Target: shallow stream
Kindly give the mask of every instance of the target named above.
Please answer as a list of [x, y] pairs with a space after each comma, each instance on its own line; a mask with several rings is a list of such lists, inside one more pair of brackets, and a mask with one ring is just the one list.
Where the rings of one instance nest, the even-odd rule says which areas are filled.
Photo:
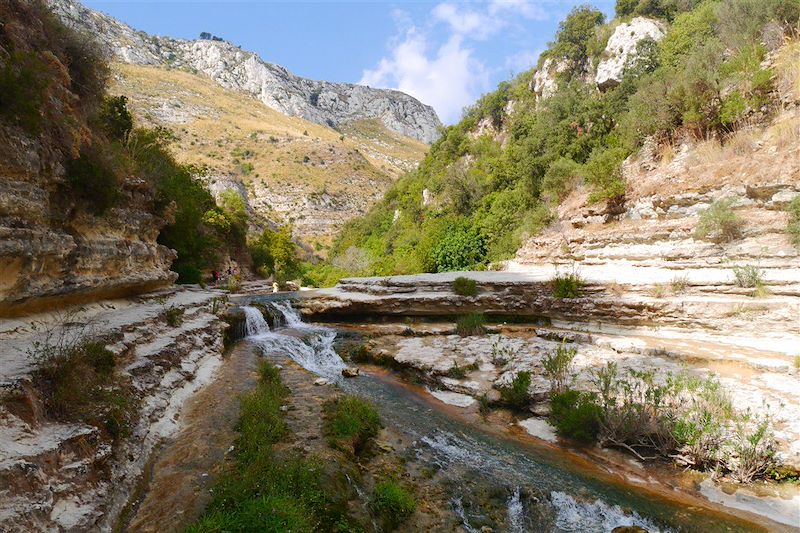
[[499, 505], [506, 513], [501, 522], [511, 531], [584, 532], [608, 532], [618, 526], [639, 526], [650, 532], [685, 531], [700, 532], [789, 530], [776, 524], [767, 526], [739, 518], [708, 502], [692, 502], [687, 496], [671, 498], [607, 476], [598, 475], [550, 448], [505, 437], [436, 408], [428, 400], [397, 381], [367, 374], [354, 379], [342, 379], [340, 370], [346, 365], [332, 348], [337, 331], [326, 327], [304, 324], [288, 302], [268, 303], [284, 318], [271, 332], [256, 308], [246, 308], [248, 340], [260, 345], [265, 355], [272, 358], [289, 357], [308, 370], [338, 384], [343, 390], [369, 399], [377, 405], [386, 424], [405, 434], [413, 444], [407, 452], [413, 460], [434, 471], [451, 492], [450, 505], [467, 532], [480, 531], [483, 525], [498, 522], [490, 520]]

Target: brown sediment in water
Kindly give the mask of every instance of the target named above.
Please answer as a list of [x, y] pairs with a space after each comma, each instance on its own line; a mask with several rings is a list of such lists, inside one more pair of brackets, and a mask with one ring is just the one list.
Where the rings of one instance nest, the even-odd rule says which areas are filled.
[[659, 463], [645, 464], [633, 460], [623, 453], [607, 449], [570, 447], [560, 443], [550, 443], [530, 435], [516, 423], [516, 417], [505, 409], [494, 410], [484, 419], [478, 412], [477, 405], [466, 408], [449, 405], [432, 396], [425, 387], [402, 380], [390, 370], [379, 366], [362, 365], [362, 372], [367, 373], [386, 384], [420, 399], [427, 405], [451, 417], [496, 436], [514, 441], [540, 454], [545, 453], [554, 462], [562, 467], [620, 488], [645, 494], [656, 499], [665, 501], [687, 509], [702, 509], [706, 515], [717, 516], [727, 522], [737, 522], [748, 531], [781, 532], [796, 532], [797, 528], [782, 524], [751, 512], [735, 509], [708, 501], [698, 490], [699, 482], [707, 476], [696, 472], [679, 472], [668, 465]]
[[196, 519], [213, 497], [209, 490], [236, 436], [234, 426], [239, 414], [239, 396], [256, 385], [259, 355], [250, 343], [239, 343], [227, 355], [217, 373], [216, 379], [189, 400], [181, 416], [181, 429], [175, 437], [163, 445], [149, 468], [150, 474], [144, 479], [123, 516], [123, 521], [117, 529], [124, 531], [165, 533], [182, 530]]

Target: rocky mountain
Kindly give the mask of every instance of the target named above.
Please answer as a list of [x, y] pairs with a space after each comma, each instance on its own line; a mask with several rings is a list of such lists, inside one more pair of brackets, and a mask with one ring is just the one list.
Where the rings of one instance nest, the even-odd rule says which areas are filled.
[[353, 84], [316, 81], [296, 76], [281, 66], [263, 61], [258, 55], [241, 49], [229, 42], [217, 40], [185, 40], [154, 36], [136, 30], [104, 14], [91, 10], [72, 0], [51, 0], [51, 5], [67, 24], [90, 33], [102, 42], [120, 61], [140, 65], [167, 66], [204, 74], [225, 88], [237, 90], [254, 96], [270, 108], [290, 116], [298, 116], [315, 123], [335, 127], [354, 121], [376, 118], [390, 131], [428, 143], [436, 140], [441, 123], [432, 108], [401, 92], [367, 87]]

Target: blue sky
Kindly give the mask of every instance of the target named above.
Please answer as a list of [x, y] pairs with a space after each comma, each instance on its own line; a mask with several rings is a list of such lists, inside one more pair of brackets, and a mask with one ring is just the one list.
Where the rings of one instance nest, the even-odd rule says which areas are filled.
[[[400, 89], [433, 106], [445, 123], [457, 122], [463, 108], [501, 81], [532, 66], [555, 32], [559, 21], [581, 0], [488, 0], [483, 2], [377, 1], [322, 1], [277, 2], [262, 0], [237, 1], [84, 0], [84, 5], [104, 12], [138, 29], [155, 34], [183, 38], [197, 38], [200, 32], [207, 31], [257, 53], [265, 60], [280, 64], [296, 74], [313, 79], [367, 84], [371, 86]], [[590, 0], [591, 4], [612, 16], [614, 0]]]

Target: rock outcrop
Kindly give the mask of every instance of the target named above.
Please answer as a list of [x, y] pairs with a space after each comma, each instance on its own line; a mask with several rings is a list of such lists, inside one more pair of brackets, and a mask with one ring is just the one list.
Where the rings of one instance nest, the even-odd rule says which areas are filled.
[[190, 41], [147, 35], [96, 11], [89, 10], [74, 0], [49, 0], [55, 11], [65, 22], [94, 36], [121, 61], [143, 65], [164, 65], [203, 73], [225, 88], [237, 90], [252, 95], [271, 108], [291, 116], [299, 116], [316, 123], [333, 127], [364, 119], [378, 119], [391, 131], [428, 143], [436, 140], [441, 124], [434, 110], [408, 95], [398, 91], [378, 89], [352, 84], [317, 81], [296, 76], [281, 66], [263, 61], [258, 55], [243, 50], [226, 41], [208, 40]]
[[603, 91], [619, 85], [622, 81], [626, 67], [637, 60], [637, 47], [643, 40], [648, 39], [657, 42], [666, 34], [663, 24], [659, 21], [643, 17], [635, 17], [628, 23], [621, 23], [610, 37], [596, 69], [595, 81], [599, 89]]
[[532, 78], [529, 89], [536, 94], [537, 99], [546, 99], [553, 95], [557, 89], [557, 76], [567, 70], [570, 66], [568, 61], [561, 59], [555, 59], [547, 57], [543, 62], [541, 66], [537, 69]]
[[122, 192], [128, 200], [100, 216], [93, 215], [83, 206], [67, 200], [61, 189], [65, 178], [63, 166], [58, 158], [52, 159], [40, 140], [33, 139], [16, 128], [0, 125], [0, 258], [0, 316], [7, 316], [44, 308], [57, 302], [61, 305], [142, 292], [171, 284], [177, 277], [169, 268], [175, 256], [173, 251], [156, 243], [156, 238], [165, 221], [151, 214], [148, 205], [149, 197], [142, 183], [133, 177], [124, 183]]
[[[222, 333], [226, 325], [216, 314], [219, 294], [209, 291], [181, 289], [140, 298], [110, 300], [86, 306], [72, 318], [95, 325], [91, 332], [108, 341], [117, 363], [118, 379], [129, 383], [131, 397], [126, 400], [136, 410], [128, 432], [111, 441], [104, 429], [86, 423], [56, 421], [44, 414], [39, 393], [31, 384], [29, 374], [35, 363], [25, 352], [42, 339], [48, 329], [59, 326], [60, 314], [46, 313], [2, 322], [0, 329], [0, 490], [0, 531], [111, 531], [139, 481], [154, 451], [163, 440], [172, 436], [179, 427], [179, 418], [187, 399], [214, 378], [217, 370], [223, 363]], [[172, 326], [164, 318], [166, 308], [182, 311], [182, 323]]]

